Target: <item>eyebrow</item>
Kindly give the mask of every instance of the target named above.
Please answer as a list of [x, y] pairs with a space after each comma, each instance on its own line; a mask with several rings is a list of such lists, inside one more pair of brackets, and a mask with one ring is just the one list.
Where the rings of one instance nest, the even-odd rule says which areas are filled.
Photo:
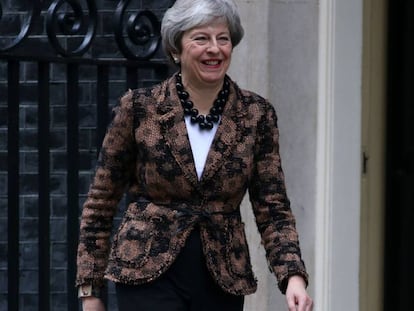
[[[190, 37], [197, 35], [201, 35], [199, 34], [206, 35], [210, 35], [210, 33], [200, 30], [194, 30], [194, 32], [191, 32], [189, 33]], [[224, 35], [230, 35], [230, 32], [228, 31], [224, 31], [219, 33], [218, 32], [217, 36]]]

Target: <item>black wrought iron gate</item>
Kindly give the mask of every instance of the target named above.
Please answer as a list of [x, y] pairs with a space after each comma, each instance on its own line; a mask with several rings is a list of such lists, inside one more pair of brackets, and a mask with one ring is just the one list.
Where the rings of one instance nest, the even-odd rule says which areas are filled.
[[[96, 156], [107, 125], [110, 108], [127, 89], [152, 84], [165, 78], [170, 70], [159, 46], [159, 22], [165, 10], [174, 1], [161, 1], [57, 0], [53, 1], [29, 0], [24, 1], [0, 0], [0, 249], [0, 310], [79, 310], [74, 282], [79, 213], [91, 176]], [[115, 310], [117, 306], [113, 305], [108, 309]]]

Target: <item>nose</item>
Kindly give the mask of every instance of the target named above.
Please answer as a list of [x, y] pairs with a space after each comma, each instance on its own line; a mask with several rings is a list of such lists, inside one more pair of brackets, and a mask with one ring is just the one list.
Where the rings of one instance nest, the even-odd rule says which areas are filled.
[[215, 53], [219, 51], [218, 44], [217, 40], [215, 39], [211, 39], [209, 42], [207, 50], [209, 51], [207, 52]]

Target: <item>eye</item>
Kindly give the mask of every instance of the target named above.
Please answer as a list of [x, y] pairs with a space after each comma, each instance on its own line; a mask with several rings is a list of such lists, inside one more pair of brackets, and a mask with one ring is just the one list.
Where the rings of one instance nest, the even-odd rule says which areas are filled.
[[204, 43], [208, 41], [208, 38], [206, 36], [202, 35], [199, 35], [194, 37], [194, 41], [198, 42], [199, 43]]
[[218, 38], [218, 42], [221, 44], [228, 44], [230, 41], [230, 37], [228, 36], [221, 36]]

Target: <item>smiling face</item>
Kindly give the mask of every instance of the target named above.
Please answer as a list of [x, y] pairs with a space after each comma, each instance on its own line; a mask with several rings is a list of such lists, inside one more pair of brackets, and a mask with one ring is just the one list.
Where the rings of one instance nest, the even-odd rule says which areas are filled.
[[207, 25], [196, 27], [184, 32], [181, 42], [181, 53], [179, 56], [184, 83], [185, 82], [189, 83], [194, 86], [204, 87], [210, 85], [218, 85], [222, 83], [225, 75], [230, 65], [233, 46], [231, 40], [230, 33], [226, 22], [221, 19], [217, 19]]

